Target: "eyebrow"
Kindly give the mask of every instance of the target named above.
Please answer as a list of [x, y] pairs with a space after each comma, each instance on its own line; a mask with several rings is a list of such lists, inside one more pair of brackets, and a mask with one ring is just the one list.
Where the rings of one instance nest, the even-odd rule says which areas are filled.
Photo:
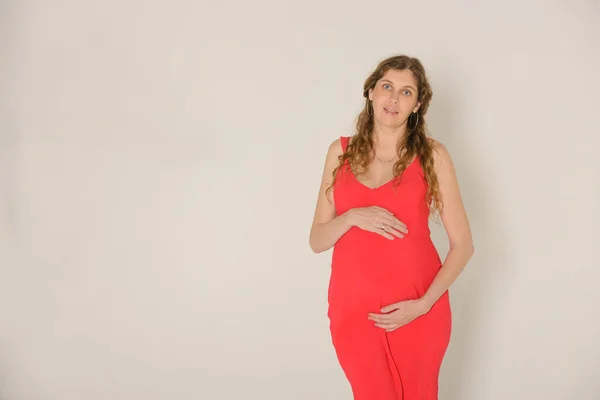
[[[403, 87], [408, 88], [409, 88], [416, 92], [416, 89], [409, 85], [407, 85]], [[381, 82], [388, 82], [393, 85], [393, 82], [390, 81], [386, 79], [382, 79], [384, 80], [381, 80]]]

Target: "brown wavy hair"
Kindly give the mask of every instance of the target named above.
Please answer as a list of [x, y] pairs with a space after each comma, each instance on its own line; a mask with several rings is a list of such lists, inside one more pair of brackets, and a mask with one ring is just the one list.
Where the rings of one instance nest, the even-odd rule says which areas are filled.
[[[434, 170], [433, 147], [431, 142], [428, 138], [425, 116], [433, 95], [425, 70], [421, 62], [416, 58], [403, 55], [398, 55], [382, 60], [364, 83], [363, 92], [365, 99], [365, 106], [356, 118], [356, 133], [351, 139], [346, 150], [339, 158], [339, 163], [333, 172], [333, 181], [327, 191], [332, 189], [336, 181], [337, 172], [348, 159], [351, 170], [360, 175], [366, 172], [368, 166], [373, 160], [373, 151], [374, 114], [368, 93], [385, 74], [389, 70], [411, 70], [417, 83], [418, 97], [416, 101], [421, 103], [416, 115], [411, 114], [407, 122], [407, 132], [397, 144], [397, 152], [399, 159], [394, 165], [394, 191], [400, 180], [396, 178], [402, 174], [416, 155], [419, 159], [428, 185], [426, 199], [431, 215], [441, 212], [443, 205], [440, 197], [438, 179]], [[416, 118], [416, 123], [409, 123]]]

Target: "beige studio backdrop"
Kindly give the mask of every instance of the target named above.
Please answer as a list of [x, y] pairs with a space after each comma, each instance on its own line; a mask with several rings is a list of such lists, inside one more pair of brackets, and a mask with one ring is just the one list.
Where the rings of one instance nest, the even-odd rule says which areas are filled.
[[[351, 391], [336, 360], [328, 330], [326, 295], [331, 252], [312, 254], [308, 237], [327, 146], [339, 136], [352, 134], [364, 80], [382, 58], [403, 53], [422, 59], [435, 93], [427, 118], [430, 134], [446, 145], [453, 157], [474, 235], [476, 254], [450, 291], [453, 310], [453, 334], [440, 376], [440, 400], [600, 400], [599, 227], [599, 70], [600, 8], [597, 1], [354, 1], [252, 2], [60, 1], [6, 0], [0, 3], [1, 58], [0, 173], [0, 400], [282, 400], [351, 400]], [[448, 244], [442, 227], [432, 223], [433, 237], [443, 259]]]

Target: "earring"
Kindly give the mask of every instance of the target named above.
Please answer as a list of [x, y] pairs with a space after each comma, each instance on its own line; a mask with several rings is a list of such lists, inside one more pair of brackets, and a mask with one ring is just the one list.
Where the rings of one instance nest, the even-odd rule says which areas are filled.
[[409, 128], [411, 129], [415, 129], [417, 126], [419, 119], [419, 114], [417, 113], [411, 113], [409, 116], [408, 121], [409, 126], [410, 124], [410, 120], [413, 115], [416, 115], [416, 122]]

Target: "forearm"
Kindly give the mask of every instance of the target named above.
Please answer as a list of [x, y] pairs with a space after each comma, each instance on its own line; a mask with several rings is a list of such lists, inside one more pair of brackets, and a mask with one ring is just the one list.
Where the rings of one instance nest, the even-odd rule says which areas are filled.
[[421, 299], [425, 308], [427, 312], [435, 303], [449, 288], [465, 267], [471, 258], [474, 252], [473, 246], [469, 244], [461, 244], [450, 249], [444, 262], [425, 294]]
[[336, 217], [329, 221], [324, 223], [318, 223], [314, 224], [311, 230], [309, 242], [311, 248], [316, 254], [327, 250], [334, 246], [337, 241], [353, 226], [350, 210], [349, 211]]

